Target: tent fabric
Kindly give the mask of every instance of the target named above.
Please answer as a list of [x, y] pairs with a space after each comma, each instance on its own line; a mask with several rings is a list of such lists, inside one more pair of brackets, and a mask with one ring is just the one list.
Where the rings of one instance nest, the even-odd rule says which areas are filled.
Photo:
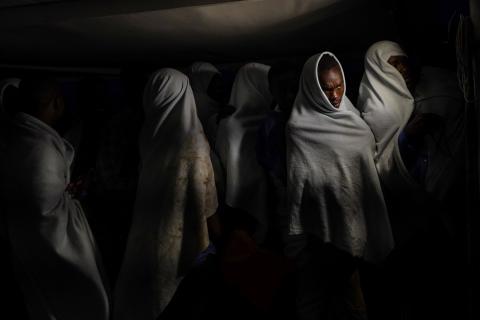
[[216, 213], [217, 200], [212, 166], [209, 155], [210, 149], [197, 115], [193, 94], [187, 76], [173, 69], [162, 69], [151, 75], [144, 92], [144, 103], [145, 121], [142, 128], [139, 141], [141, 166], [134, 212], [126, 250], [115, 293], [115, 308], [114, 318], [119, 319], [156, 319], [164, 310], [172, 298], [180, 282], [193, 265], [198, 254], [207, 248], [209, 241], [206, 219]]
[[319, 83], [317, 68], [320, 60], [325, 54], [337, 58], [331, 53], [325, 52], [312, 56], [305, 64], [300, 82], [300, 86], [286, 130], [287, 148], [287, 187], [289, 199], [288, 209], [291, 216], [290, 234], [312, 234], [324, 242], [333, 244], [337, 248], [357, 257], [363, 257], [370, 261], [378, 261], [386, 257], [393, 247], [393, 237], [378, 175], [374, 164], [375, 141], [370, 129], [344, 94], [338, 110], [329, 102]]

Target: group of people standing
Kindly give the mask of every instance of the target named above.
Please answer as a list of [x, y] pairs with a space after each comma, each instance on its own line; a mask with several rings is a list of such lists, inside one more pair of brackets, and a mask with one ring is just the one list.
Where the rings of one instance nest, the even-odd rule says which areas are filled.
[[[233, 84], [211, 63], [194, 63], [186, 73], [164, 67], [151, 75], [143, 89], [143, 117], [138, 133], [138, 177], [128, 236], [114, 286], [108, 279], [99, 250], [82, 207], [71, 188], [70, 169], [75, 153], [74, 147], [54, 129], [62, 117], [64, 106], [60, 88], [53, 80], [28, 79], [10, 85], [19, 87], [15, 113], [4, 105], [2, 88], [1, 177], [1, 230], [10, 247], [13, 264], [31, 319], [161, 319], [175, 316], [172, 304], [188, 309], [188, 303], [182, 304], [182, 286], [187, 286], [189, 277], [214, 259], [226, 285], [238, 289], [239, 296], [264, 315], [273, 308], [281, 290], [287, 291], [284, 305], [291, 305], [291, 316], [300, 319], [365, 319], [386, 316], [374, 314], [382, 298], [382, 279], [362, 270], [380, 270], [397, 251], [408, 261], [409, 256], [402, 251], [436, 220], [453, 239], [455, 235], [455, 198], [462, 183], [464, 138], [463, 99], [454, 75], [444, 69], [425, 67], [418, 73], [414, 71], [404, 50], [396, 42], [382, 41], [372, 45], [365, 55], [365, 69], [355, 106], [347, 96], [347, 85], [342, 64], [332, 52], [325, 52], [309, 57], [302, 67], [290, 62], [280, 62], [270, 66], [259, 63], [247, 63], [237, 71]], [[208, 301], [201, 295], [214, 291], [189, 287], [191, 300]], [[215, 292], [210, 299], [220, 301], [221, 292]], [[209, 281], [200, 282], [202, 286], [209, 287]], [[113, 220], [108, 228], [116, 228]]]

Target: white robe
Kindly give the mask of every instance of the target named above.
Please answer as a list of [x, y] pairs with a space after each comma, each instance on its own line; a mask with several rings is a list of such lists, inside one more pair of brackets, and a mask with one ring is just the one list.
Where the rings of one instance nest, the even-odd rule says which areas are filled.
[[376, 166], [381, 179], [385, 186], [398, 194], [418, 194], [419, 187], [403, 164], [398, 145], [398, 137], [408, 121], [414, 109], [414, 100], [400, 72], [387, 61], [392, 56], [407, 56], [398, 44], [390, 41], [381, 41], [372, 45], [368, 50], [365, 56], [365, 71], [360, 86], [357, 106], [361, 112], [363, 118], [373, 132], [376, 143]]
[[74, 154], [72, 146], [60, 137], [56, 131], [38, 119], [24, 113], [18, 113], [12, 121], [11, 135], [2, 167], [2, 201], [6, 208], [6, 217], [9, 240], [19, 281], [25, 296], [31, 319], [79, 320], [90, 319], [105, 320], [109, 319], [109, 302], [99, 256], [91, 231], [79, 202], [73, 199], [66, 191], [70, 176], [70, 167]]
[[270, 67], [259, 63], [250, 63], [243, 66], [237, 73], [233, 86], [229, 104], [237, 110], [229, 117], [220, 122], [217, 136], [216, 149], [225, 172], [225, 200], [226, 204], [234, 208], [241, 209], [255, 219], [258, 224], [255, 238], [260, 244], [264, 239], [268, 227], [267, 214], [267, 185], [266, 174], [257, 161], [256, 152], [257, 131], [268, 112], [272, 99], [268, 85], [268, 72]]
[[115, 292], [115, 319], [144, 320], [154, 320], [162, 313], [171, 300], [181, 280], [193, 265], [195, 259], [209, 244], [207, 225], [207, 218], [213, 215], [218, 207], [212, 166], [209, 155], [210, 150], [197, 115], [193, 94], [186, 76], [178, 71], [171, 69], [162, 69], [151, 76], [144, 93], [144, 105], [145, 119], [140, 136], [140, 156], [141, 166], [134, 212], [126, 250]]
[[318, 78], [318, 63], [325, 53], [334, 57], [331, 53], [326, 52], [312, 57], [305, 64], [300, 82], [300, 86], [286, 130], [287, 152], [287, 179], [288, 211], [291, 216], [290, 231], [292, 235], [305, 233], [314, 235], [324, 242], [329, 243], [353, 256], [361, 257], [374, 262], [384, 259], [393, 248], [393, 237], [378, 175], [374, 164], [375, 141], [370, 129], [344, 94], [339, 109], [331, 105], [321, 88]]

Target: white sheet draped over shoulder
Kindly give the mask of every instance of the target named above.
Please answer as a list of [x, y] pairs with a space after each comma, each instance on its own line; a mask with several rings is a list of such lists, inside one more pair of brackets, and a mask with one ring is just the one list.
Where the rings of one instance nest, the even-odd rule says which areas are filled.
[[372, 45], [368, 50], [365, 56], [365, 71], [360, 86], [357, 106], [361, 112], [363, 118], [373, 132], [376, 143], [376, 164], [381, 179], [387, 188], [394, 190], [399, 193], [418, 189], [418, 185], [411, 177], [404, 165], [400, 155], [398, 144], [398, 136], [407, 123], [414, 109], [414, 99], [407, 86], [405, 81], [399, 71], [387, 61], [391, 56], [407, 56], [397, 43], [389, 41], [381, 41]]
[[291, 216], [290, 234], [310, 233], [316, 236], [325, 243], [330, 243], [356, 257], [363, 257], [370, 261], [378, 261], [386, 257], [393, 247], [393, 237], [379, 179], [374, 163], [375, 141], [371, 131], [345, 95], [338, 110], [330, 103], [321, 88], [318, 78], [318, 63], [323, 55], [335, 56], [327, 51], [310, 58], [305, 64], [300, 82], [300, 86], [286, 130], [287, 152], [287, 177], [288, 209]]
[[178, 71], [171, 69], [161, 69], [150, 77], [144, 92], [144, 104], [145, 120], [140, 136], [140, 154], [141, 166], [132, 224], [115, 294], [115, 319], [144, 320], [155, 320], [169, 303], [183, 277], [193, 265], [195, 259], [209, 244], [207, 218], [213, 215], [218, 207], [212, 166], [209, 155], [210, 150], [197, 115], [193, 94], [187, 77]]
[[268, 76], [269, 66], [257, 63], [249, 63], [240, 68], [236, 76], [233, 86], [229, 104], [235, 107], [236, 111], [229, 117], [220, 122], [216, 142], [216, 150], [224, 167], [226, 179], [225, 197], [226, 204], [234, 208], [241, 209], [254, 218], [258, 224], [257, 232], [255, 237], [258, 242], [262, 242], [267, 230], [267, 194], [266, 175], [257, 160], [255, 149], [258, 129], [269, 110], [272, 99], [268, 85]]
[[2, 177], [2, 200], [5, 205], [8, 235], [20, 284], [24, 292], [31, 319], [76, 319], [81, 320], [88, 319], [109, 320], [109, 303], [97, 249], [87, 221], [79, 202], [71, 198], [66, 190], [70, 177], [70, 167], [74, 154], [72, 146], [60, 137], [56, 131], [41, 121], [24, 113], [18, 113], [12, 121], [11, 132], [1, 173]]
[[214, 76], [221, 73], [216, 67], [210, 63], [206, 62], [196, 62], [191, 65], [188, 75], [193, 93], [194, 94], [197, 110], [197, 114], [200, 121], [205, 129], [211, 116], [218, 113], [218, 103], [210, 97], [207, 92], [211, 82]]

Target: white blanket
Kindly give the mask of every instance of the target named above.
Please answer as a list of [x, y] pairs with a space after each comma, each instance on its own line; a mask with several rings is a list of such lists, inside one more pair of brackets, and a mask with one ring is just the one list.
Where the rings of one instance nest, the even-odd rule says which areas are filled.
[[258, 224], [255, 237], [258, 242], [263, 242], [268, 226], [267, 219], [267, 182], [265, 173], [257, 160], [255, 148], [258, 128], [268, 112], [272, 99], [268, 85], [268, 72], [270, 67], [259, 63], [250, 63], [243, 66], [238, 72], [233, 85], [229, 104], [235, 107], [236, 111], [229, 117], [220, 122], [216, 142], [216, 149], [225, 171], [226, 181], [226, 204], [234, 208], [241, 209], [254, 218]]
[[348, 98], [344, 95], [340, 106], [337, 110], [328, 100], [321, 88], [317, 75], [318, 63], [325, 53], [334, 57], [331, 53], [325, 52], [311, 57], [305, 64], [300, 82], [300, 87], [286, 131], [287, 147], [287, 187], [289, 199], [288, 209], [291, 216], [290, 234], [310, 233], [326, 243], [330, 243], [354, 256], [361, 257], [371, 261], [377, 261], [386, 257], [393, 247], [393, 239], [388, 216], [374, 162], [375, 141], [370, 129], [358, 114]]
[[155, 320], [169, 303], [183, 277], [193, 265], [195, 259], [209, 244], [207, 225], [207, 219], [216, 212], [217, 200], [212, 166], [209, 155], [210, 150], [197, 115], [193, 94], [187, 77], [178, 71], [171, 69], [162, 69], [151, 76], [144, 93], [144, 104], [145, 120], [140, 136], [140, 151], [141, 167], [133, 219], [126, 250], [115, 293], [115, 319], [144, 320]]
[[79, 320], [92, 319], [105, 320], [109, 319], [109, 303], [97, 249], [88, 224], [79, 202], [71, 198], [66, 190], [70, 177], [69, 169], [74, 155], [72, 147], [58, 135], [56, 131], [41, 121], [27, 114], [19, 113], [12, 121], [12, 129], [1, 172], [2, 178], [2, 201], [6, 207], [8, 235], [15, 261], [15, 267], [26, 298], [26, 302], [32, 319], [58, 319]]
[[408, 121], [414, 109], [414, 100], [400, 72], [387, 61], [392, 56], [407, 56], [398, 44], [390, 41], [381, 41], [372, 45], [368, 50], [365, 57], [365, 72], [359, 87], [358, 107], [365, 121], [371, 129], [375, 137], [376, 143], [376, 164], [378, 172], [382, 181], [387, 188], [394, 190], [397, 194], [406, 192], [410, 193], [414, 190], [418, 190], [419, 186], [410, 175], [405, 167], [401, 158], [398, 146], [398, 136]]

